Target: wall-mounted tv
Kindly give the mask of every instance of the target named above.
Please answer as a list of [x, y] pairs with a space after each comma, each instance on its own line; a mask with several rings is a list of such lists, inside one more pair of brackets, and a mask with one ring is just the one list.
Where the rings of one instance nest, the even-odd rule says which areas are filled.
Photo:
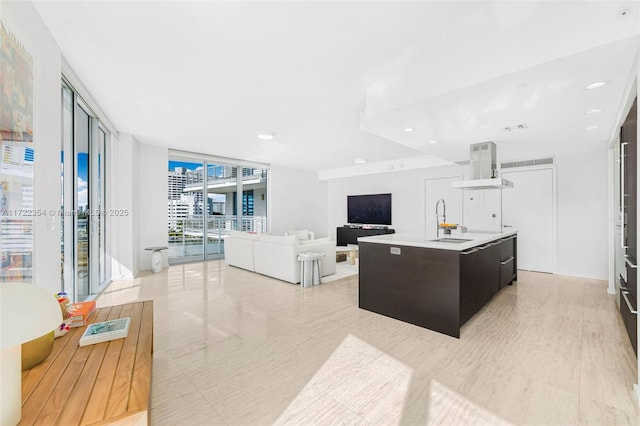
[[391, 225], [391, 193], [386, 194], [354, 195], [347, 196], [348, 208], [348, 223], [353, 224], [384, 225]]

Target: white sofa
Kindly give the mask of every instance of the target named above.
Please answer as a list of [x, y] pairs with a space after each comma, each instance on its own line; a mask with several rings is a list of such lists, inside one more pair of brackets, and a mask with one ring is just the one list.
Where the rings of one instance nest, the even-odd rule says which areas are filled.
[[227, 264], [272, 277], [295, 284], [301, 282], [300, 263], [297, 259], [298, 253], [309, 252], [320, 252], [326, 254], [321, 262], [321, 276], [333, 275], [336, 270], [336, 243], [326, 238], [307, 240], [298, 240], [295, 235], [281, 236], [262, 234], [252, 234], [244, 232], [232, 231], [230, 236], [225, 238], [225, 260]]

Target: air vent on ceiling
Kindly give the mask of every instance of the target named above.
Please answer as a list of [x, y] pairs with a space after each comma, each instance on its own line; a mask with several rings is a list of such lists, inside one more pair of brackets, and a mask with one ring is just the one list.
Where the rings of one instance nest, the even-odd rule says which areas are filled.
[[526, 167], [542, 165], [553, 164], [555, 163], [554, 157], [548, 157], [544, 158], [518, 161], [504, 162], [501, 163], [501, 169], [513, 168], [522, 167]]

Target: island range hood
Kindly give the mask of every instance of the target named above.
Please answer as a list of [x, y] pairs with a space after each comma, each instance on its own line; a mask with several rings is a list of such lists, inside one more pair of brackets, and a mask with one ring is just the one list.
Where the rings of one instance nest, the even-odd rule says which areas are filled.
[[497, 177], [496, 162], [496, 146], [494, 142], [483, 142], [470, 145], [470, 167], [471, 179], [452, 183], [452, 187], [466, 189], [492, 189], [513, 188], [513, 183], [505, 179]]

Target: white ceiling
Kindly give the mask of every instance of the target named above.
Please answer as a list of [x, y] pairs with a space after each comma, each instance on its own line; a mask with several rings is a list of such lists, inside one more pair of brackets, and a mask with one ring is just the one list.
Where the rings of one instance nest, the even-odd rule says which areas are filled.
[[[433, 159], [436, 164], [467, 159], [469, 144], [492, 139], [497, 143], [499, 159], [516, 159], [605, 147], [612, 136], [635, 69], [640, 29], [639, 2], [595, 1], [483, 2], [478, 1], [272, 2], [205, 2], [81, 2], [35, 1], [36, 7], [61, 48], [63, 56], [120, 132], [132, 133], [142, 142], [190, 151], [311, 170], [355, 168], [354, 159], [363, 158], [370, 163], [410, 158]], [[274, 141], [257, 140], [256, 132], [275, 132]], [[608, 81], [605, 87], [588, 91], [583, 88], [594, 81]], [[505, 132], [502, 128], [525, 123], [528, 129]], [[585, 114], [593, 108], [605, 109], [600, 114]], [[414, 127], [413, 133], [402, 132], [404, 127]], [[623, 18], [619, 13], [623, 8], [630, 12]]]

